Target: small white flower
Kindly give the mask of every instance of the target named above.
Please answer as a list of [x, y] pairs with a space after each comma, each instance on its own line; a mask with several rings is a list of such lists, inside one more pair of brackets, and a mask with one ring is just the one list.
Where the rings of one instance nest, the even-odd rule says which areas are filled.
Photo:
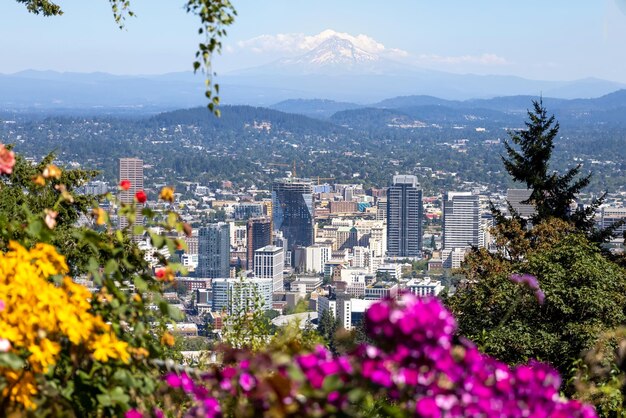
[[8, 352], [11, 348], [11, 344], [9, 340], [8, 339], [0, 338], [0, 352]]

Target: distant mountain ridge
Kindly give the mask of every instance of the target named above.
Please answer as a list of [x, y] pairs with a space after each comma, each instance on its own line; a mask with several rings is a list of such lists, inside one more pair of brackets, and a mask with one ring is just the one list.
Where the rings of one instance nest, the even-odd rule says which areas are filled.
[[[565, 99], [582, 98], [567, 103], [568, 109], [603, 109], [612, 101], [621, 104], [620, 92], [626, 85], [603, 80], [589, 79], [572, 82], [533, 81], [511, 76], [491, 76], [463, 75], [416, 69], [373, 55], [354, 46], [348, 41], [331, 38], [303, 56], [280, 61], [264, 69], [252, 69], [232, 74], [218, 74], [222, 103], [272, 107], [281, 110], [294, 112], [293, 108], [300, 106], [295, 112], [319, 118], [327, 118], [337, 111], [355, 109], [361, 107], [406, 107], [428, 105], [438, 105], [452, 107], [483, 107], [498, 110], [504, 108], [508, 111], [525, 111], [530, 97], [537, 97], [542, 91], [548, 105], [564, 105]], [[115, 75], [104, 73], [65, 73], [29, 70], [9, 75], [0, 73], [0, 111], [18, 111], [86, 113], [154, 113], [206, 104], [202, 76], [190, 72], [155, 75]], [[604, 99], [604, 104], [592, 101], [609, 93], [615, 93]], [[562, 92], [561, 96], [549, 94], [555, 91]], [[287, 72], [281, 73], [277, 68], [281, 66]], [[585, 94], [573, 95], [577, 90]], [[317, 99], [329, 100], [325, 104]]]

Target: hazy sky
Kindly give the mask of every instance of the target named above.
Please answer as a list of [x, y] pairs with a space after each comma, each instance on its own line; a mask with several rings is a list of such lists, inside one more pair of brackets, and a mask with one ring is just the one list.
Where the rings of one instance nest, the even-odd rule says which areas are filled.
[[[397, 60], [425, 67], [449, 71], [488, 74], [513, 74], [530, 78], [567, 80], [594, 76], [626, 83], [626, 0], [389, 0], [384, 2], [371, 0], [232, 0], [239, 14], [224, 43], [225, 51], [217, 60], [216, 71], [221, 72], [264, 64], [284, 56], [302, 54], [314, 46], [323, 31], [332, 30], [354, 38], [362, 47]], [[1, 0], [0, 5], [0, 74], [30, 69], [88, 72], [99, 71], [121, 74], [163, 73], [190, 69], [198, 39], [196, 19], [183, 11], [183, 1], [161, 0], [130, 0], [137, 17], [129, 19], [125, 30], [116, 29], [107, 0], [59, 0], [66, 14], [53, 18], [31, 15], [13, 0]]]

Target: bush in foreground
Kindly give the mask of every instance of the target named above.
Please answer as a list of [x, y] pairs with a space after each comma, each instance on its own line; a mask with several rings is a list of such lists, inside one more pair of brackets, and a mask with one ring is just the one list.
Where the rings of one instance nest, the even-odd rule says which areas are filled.
[[[405, 293], [397, 300], [384, 300], [372, 306], [366, 314], [366, 329], [374, 344], [362, 344], [350, 354], [334, 356], [326, 347], [319, 346], [311, 352], [292, 356], [270, 351], [253, 353], [245, 350], [225, 350], [224, 364], [201, 372], [169, 373], [164, 380], [173, 392], [164, 407], [180, 406], [181, 401], [186, 403], [185, 416], [219, 417], [224, 416], [250, 417], [255, 416], [392, 416], [459, 417], [471, 416], [596, 417], [594, 409], [575, 400], [566, 400], [558, 394], [561, 381], [558, 373], [551, 366], [534, 361], [512, 368], [480, 352], [471, 342], [455, 337], [456, 321], [437, 299], [422, 299]], [[160, 409], [144, 413], [138, 410], [130, 410], [126, 417], [137, 417], [163, 413]]]

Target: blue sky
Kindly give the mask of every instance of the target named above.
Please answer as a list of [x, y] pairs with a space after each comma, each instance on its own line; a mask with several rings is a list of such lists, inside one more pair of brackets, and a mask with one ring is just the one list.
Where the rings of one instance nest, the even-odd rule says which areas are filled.
[[[353, 37], [358, 35], [365, 48], [381, 49], [392, 58], [423, 67], [455, 72], [469, 72], [483, 74], [512, 74], [537, 79], [571, 79], [594, 77], [626, 82], [626, 0], [534, 0], [514, 1], [492, 0], [393, 0], [387, 1], [357, 0], [232, 0], [240, 15], [224, 41], [226, 50], [217, 60], [216, 69], [220, 72], [260, 65], [284, 56], [303, 53], [316, 42], [316, 35], [328, 29]], [[112, 20], [108, 0], [58, 0], [65, 10], [65, 16], [50, 18], [31, 15], [13, 0], [2, 0], [0, 4], [0, 73], [10, 73], [26, 69], [90, 72], [101, 71], [119, 74], [151, 74], [186, 70], [190, 68], [198, 38], [196, 18], [185, 13], [180, 2], [169, 0], [131, 0], [138, 17], [129, 19], [125, 30], [120, 31]]]

